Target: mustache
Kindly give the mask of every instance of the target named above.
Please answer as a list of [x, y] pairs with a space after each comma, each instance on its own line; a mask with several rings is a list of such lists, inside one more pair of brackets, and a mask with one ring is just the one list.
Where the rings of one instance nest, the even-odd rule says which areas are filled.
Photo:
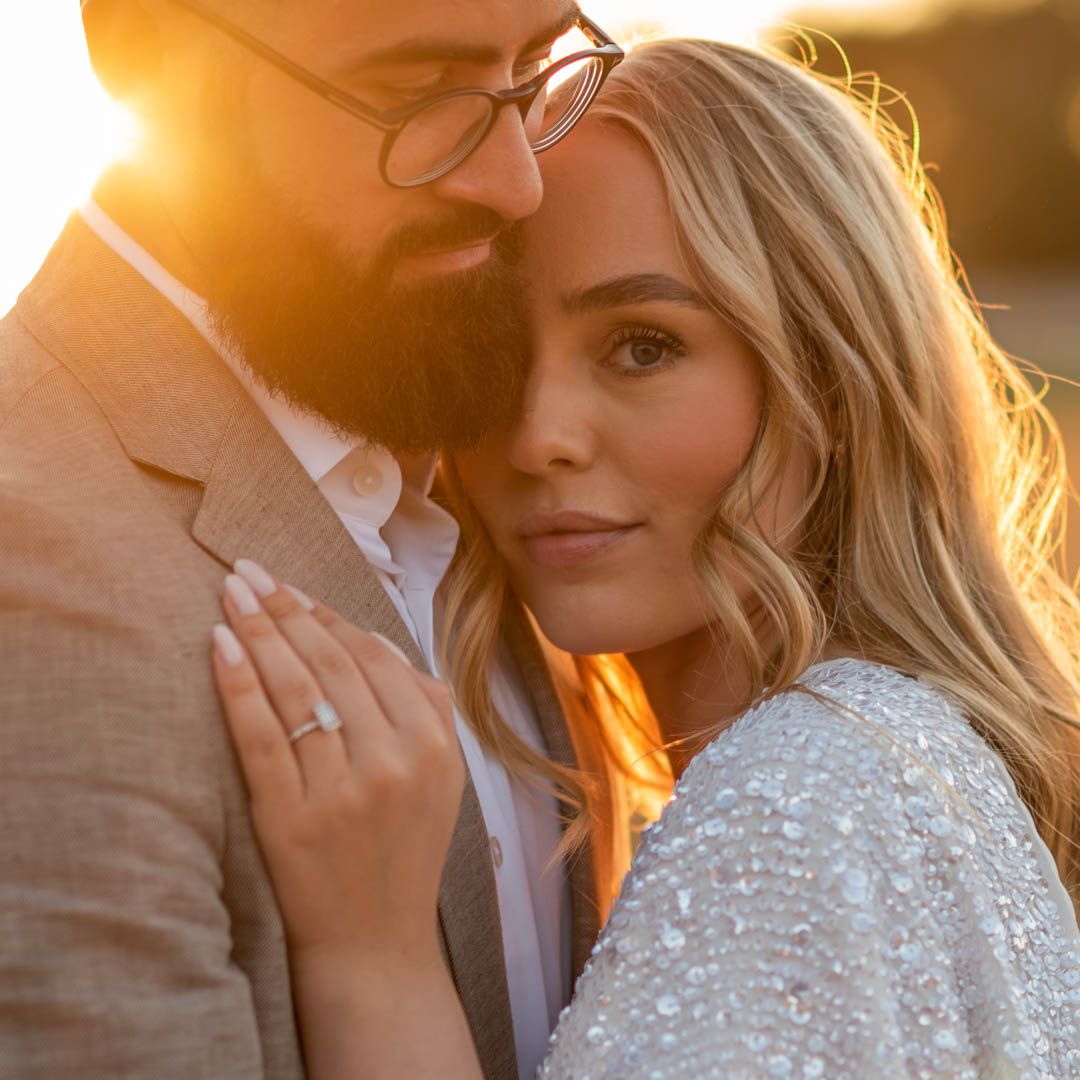
[[375, 262], [380, 271], [390, 271], [401, 258], [430, 252], [472, 246], [494, 238], [494, 249], [506, 264], [513, 265], [519, 262], [523, 249], [521, 224], [509, 221], [487, 207], [462, 207], [451, 215], [408, 222], [394, 232], [384, 244]]

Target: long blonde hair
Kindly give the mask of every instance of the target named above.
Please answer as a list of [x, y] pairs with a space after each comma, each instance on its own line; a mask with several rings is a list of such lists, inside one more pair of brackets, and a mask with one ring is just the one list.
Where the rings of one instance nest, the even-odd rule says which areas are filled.
[[[755, 445], [696, 544], [695, 567], [721, 634], [742, 655], [754, 687], [746, 703], [789, 689], [829, 645], [886, 664], [936, 685], [961, 704], [972, 726], [1004, 760], [1073, 896], [1080, 887], [1080, 605], [1059, 571], [1066, 489], [1060, 434], [1040, 398], [1015, 364], [993, 342], [948, 247], [943, 213], [910, 141], [881, 107], [876, 82], [863, 94], [853, 78], [831, 79], [776, 54], [708, 41], [666, 40], [644, 44], [614, 71], [587, 122], [616, 125], [646, 148], [663, 177], [682, 253], [700, 291], [758, 353], [765, 387], [765, 405]], [[468, 712], [506, 759], [565, 792], [568, 805], [596, 813], [598, 796], [511, 745], [479, 682], [478, 650], [493, 648], [500, 610], [511, 600], [501, 568], [477, 518], [459, 496], [467, 538], [451, 578], [448, 669]], [[625, 689], [625, 668], [609, 658], [576, 658], [580, 701], [600, 712], [586, 739], [608, 765], [638, 760], [656, 731]], [[764, 538], [755, 516], [796, 446], [811, 458], [811, 482], [788, 545]], [[750, 581], [776, 632], [777, 646], [765, 649], [732, 587], [733, 572]], [[457, 633], [486, 621], [489, 634]]]

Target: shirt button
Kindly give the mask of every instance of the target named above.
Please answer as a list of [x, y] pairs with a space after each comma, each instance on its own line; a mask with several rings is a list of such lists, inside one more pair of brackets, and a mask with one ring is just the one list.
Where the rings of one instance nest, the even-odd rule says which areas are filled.
[[501, 868], [504, 858], [501, 843], [497, 837], [490, 837], [490, 843], [491, 853], [493, 862], [496, 869]]
[[376, 496], [382, 488], [384, 483], [383, 477], [380, 471], [369, 463], [365, 463], [356, 470], [352, 477], [352, 487], [357, 494], [363, 496]]

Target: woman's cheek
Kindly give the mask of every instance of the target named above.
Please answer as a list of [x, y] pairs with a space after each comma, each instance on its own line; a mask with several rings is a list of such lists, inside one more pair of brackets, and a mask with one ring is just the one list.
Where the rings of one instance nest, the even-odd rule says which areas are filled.
[[656, 491], [669, 493], [672, 502], [680, 506], [713, 506], [737, 476], [752, 448], [757, 429], [757, 416], [750, 410], [725, 408], [718, 402], [712, 408], [707, 399], [703, 408], [700, 398], [696, 404], [690, 403], [662, 427], [654, 424], [643, 429], [648, 435], [637, 440], [638, 476], [648, 476]]

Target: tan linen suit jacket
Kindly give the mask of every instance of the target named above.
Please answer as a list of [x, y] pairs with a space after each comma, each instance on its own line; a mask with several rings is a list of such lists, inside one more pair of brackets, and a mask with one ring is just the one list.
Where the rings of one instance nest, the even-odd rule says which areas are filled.
[[[250, 556], [351, 619], [396, 641], [419, 667], [424, 661], [370, 567], [314, 484], [219, 358], [172, 306], [74, 217], [38, 275], [0, 326], [0, 811], [4, 837], [0, 879], [0, 1074], [17, 1077], [263, 1078], [293, 1080], [304, 1075], [291, 1000], [281, 921], [248, 818], [246, 799], [210, 675], [208, 641], [226, 568], [236, 557]], [[445, 950], [487, 1077], [517, 1076], [490, 847], [474, 789], [466, 791], [441, 891], [439, 915]], [[509, 642], [536, 705], [554, 759], [572, 761], [571, 744], [535, 641], [522, 625]], [[582, 856], [571, 865], [575, 970], [580, 970], [597, 928], [590, 859]]]

